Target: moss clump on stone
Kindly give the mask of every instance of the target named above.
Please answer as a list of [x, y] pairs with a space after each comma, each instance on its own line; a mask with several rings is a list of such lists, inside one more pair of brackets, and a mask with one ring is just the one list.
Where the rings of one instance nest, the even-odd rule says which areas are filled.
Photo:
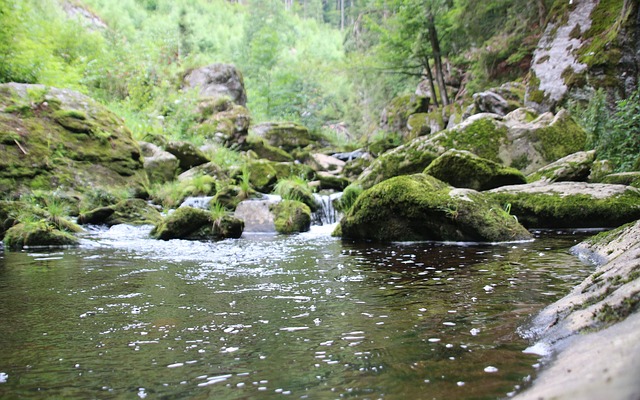
[[557, 160], [570, 154], [578, 152], [584, 149], [586, 144], [587, 138], [586, 132], [577, 124], [566, 110], [561, 110], [556, 115], [551, 124], [535, 131], [536, 136], [539, 140], [539, 149], [541, 153], [546, 160]]
[[162, 220], [162, 216], [157, 210], [142, 199], [128, 199], [119, 202], [113, 206], [97, 208], [82, 214], [78, 217], [78, 223], [83, 224], [92, 224], [112, 226], [120, 224], [141, 225], [145, 225], [149, 224], [154, 225], [158, 223]]
[[180, 207], [175, 211], [155, 226], [151, 233], [152, 238], [163, 240], [178, 239], [189, 239], [218, 240], [228, 238], [239, 238], [242, 234], [244, 227], [244, 222], [230, 215], [222, 215], [215, 219], [211, 212], [205, 210], [188, 207]]
[[248, 138], [244, 147], [246, 150], [250, 150], [256, 153], [256, 155], [260, 158], [278, 162], [289, 162], [293, 161], [293, 157], [288, 153], [282, 149], [270, 145], [266, 143], [264, 139], [251, 136]]
[[435, 177], [455, 187], [462, 188], [468, 188], [480, 191], [487, 190], [502, 186], [509, 185], [522, 184], [526, 183], [526, 178], [521, 172], [513, 168], [506, 167], [501, 164], [479, 157], [469, 151], [449, 150], [432, 162], [423, 172]]
[[269, 193], [272, 191], [277, 179], [277, 172], [271, 162], [266, 160], [258, 160], [256, 161], [252, 161], [247, 164], [249, 175], [249, 179], [251, 186], [261, 193]]
[[423, 174], [408, 175], [389, 179], [363, 192], [341, 222], [341, 228], [344, 239], [371, 240], [384, 242], [393, 241], [432, 240], [457, 241], [476, 241], [491, 242], [517, 240], [530, 238], [530, 234], [511, 216], [506, 213], [498, 204], [481, 193], [466, 189], [455, 189], [433, 177]]
[[459, 128], [451, 130], [448, 134], [443, 136], [439, 143], [447, 149], [467, 150], [481, 157], [496, 162], [500, 162], [499, 154], [500, 146], [507, 136], [507, 128], [501, 125], [494, 118], [480, 118]]
[[596, 198], [587, 194], [564, 195], [547, 193], [495, 193], [491, 196], [501, 204], [509, 204], [511, 211], [526, 228], [589, 228], [616, 227], [626, 223], [640, 219], [640, 194], [635, 191], [628, 191], [624, 193], [607, 198]]
[[311, 211], [307, 205], [299, 201], [293, 200], [283, 200], [273, 206], [272, 210], [271, 210], [275, 218], [274, 223], [277, 232], [285, 234], [288, 234], [307, 231], [310, 229], [311, 219]]
[[290, 178], [279, 179], [274, 188], [274, 192], [279, 195], [285, 200], [295, 200], [304, 203], [309, 207], [311, 211], [316, 211], [319, 207], [319, 205], [315, 198], [312, 190], [307, 181], [297, 177], [288, 177]]
[[6, 232], [4, 239], [4, 243], [8, 248], [15, 249], [30, 246], [62, 246], [77, 245], [79, 241], [77, 238], [68, 232], [58, 229], [51, 224], [44, 221], [39, 221], [34, 223], [20, 223], [9, 228]]

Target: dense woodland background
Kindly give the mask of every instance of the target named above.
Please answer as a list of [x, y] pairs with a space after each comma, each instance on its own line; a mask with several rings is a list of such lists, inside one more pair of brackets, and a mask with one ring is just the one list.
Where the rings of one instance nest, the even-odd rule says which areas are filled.
[[[525, 81], [538, 40], [550, 18], [560, 18], [569, 1], [543, 0], [221, 0], [0, 0], [0, 82], [36, 83], [78, 90], [97, 99], [122, 116], [138, 140], [149, 134], [162, 134], [175, 139], [201, 140], [188, 134], [196, 95], [179, 90], [183, 74], [190, 69], [216, 62], [235, 64], [244, 75], [253, 122], [280, 120], [296, 121], [324, 134], [340, 146], [354, 148], [383, 134], [378, 129], [381, 111], [396, 95], [415, 92], [418, 86], [431, 95], [433, 105], [462, 109], [471, 102], [471, 94], [508, 81]], [[588, 102], [566, 104], [591, 134], [590, 146], [605, 155], [628, 154], [617, 161], [619, 170], [631, 169], [640, 148], [638, 144], [639, 93], [606, 98], [600, 91]]]

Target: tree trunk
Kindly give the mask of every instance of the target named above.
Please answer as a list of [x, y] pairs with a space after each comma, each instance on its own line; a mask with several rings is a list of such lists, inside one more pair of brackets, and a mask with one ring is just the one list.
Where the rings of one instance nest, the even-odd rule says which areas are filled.
[[444, 76], [441, 58], [441, 53], [439, 45], [439, 41], [437, 36], [437, 32], [435, 28], [434, 16], [430, 11], [428, 14], [428, 28], [434, 60], [435, 67], [436, 73], [436, 79], [438, 86], [440, 90], [440, 94], [443, 106], [447, 106], [449, 104], [449, 100], [444, 79]]
[[439, 105], [435, 89], [433, 77], [428, 57], [425, 57], [423, 63], [424, 61], [425, 70], [430, 87], [432, 97], [431, 98], [431, 99], [433, 103], [436, 108], [440, 106]]

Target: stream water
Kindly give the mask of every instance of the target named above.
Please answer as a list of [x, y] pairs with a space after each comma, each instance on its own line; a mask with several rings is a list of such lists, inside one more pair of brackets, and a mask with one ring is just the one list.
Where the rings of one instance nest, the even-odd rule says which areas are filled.
[[427, 243], [403, 243], [380, 245], [347, 243], [328, 235], [334, 226], [313, 227], [311, 232], [297, 235], [245, 234], [242, 239], [218, 242], [160, 241], [146, 239], [148, 229], [120, 225], [109, 230], [94, 228], [76, 249], [0, 252], [0, 398], [110, 399], [115, 398], [218, 399], [278, 398], [343, 399], [474, 399], [506, 397], [524, 385], [535, 374], [538, 356], [522, 353], [529, 345], [515, 330], [543, 306], [562, 296], [591, 270], [568, 252], [568, 248], [585, 237], [574, 232], [538, 233], [534, 242], [490, 245]]

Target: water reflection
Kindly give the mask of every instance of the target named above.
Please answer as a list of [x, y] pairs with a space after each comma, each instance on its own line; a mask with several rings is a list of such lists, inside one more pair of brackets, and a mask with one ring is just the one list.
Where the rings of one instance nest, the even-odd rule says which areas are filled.
[[396, 244], [381, 246], [347, 243], [328, 236], [331, 226], [296, 236], [254, 235], [218, 243], [147, 240], [145, 230], [119, 226], [108, 231], [96, 229], [85, 239], [81, 248], [52, 252], [2, 253], [0, 260], [0, 356], [0, 397], [110, 398], [114, 397], [211, 398], [295, 397], [300, 398], [494, 398], [504, 396], [534, 372], [535, 357], [521, 353], [528, 344], [515, 335], [516, 327], [543, 305], [554, 300], [589, 271], [565, 250], [582, 237], [571, 234], [547, 234], [532, 243], [452, 246], [435, 243]]

